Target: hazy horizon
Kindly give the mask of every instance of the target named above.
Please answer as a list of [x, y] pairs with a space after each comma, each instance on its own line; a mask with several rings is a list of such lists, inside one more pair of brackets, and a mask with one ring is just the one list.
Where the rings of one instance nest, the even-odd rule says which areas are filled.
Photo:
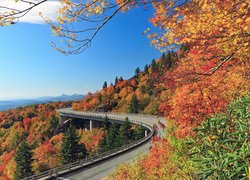
[[75, 93], [71, 94], [63, 93], [64, 94], [50, 95], [34, 96], [28, 96], [24, 97], [26, 96], [21, 97], [23, 96], [17, 97], [10, 97], [12, 96], [8, 97], [0, 97], [0, 101], [16, 100], [21, 100], [26, 99], [30, 100], [28, 99], [35, 99], [47, 97], [56, 97], [60, 96], [65, 95], [71, 96], [76, 94], [79, 95], [86, 95], [82, 93]]

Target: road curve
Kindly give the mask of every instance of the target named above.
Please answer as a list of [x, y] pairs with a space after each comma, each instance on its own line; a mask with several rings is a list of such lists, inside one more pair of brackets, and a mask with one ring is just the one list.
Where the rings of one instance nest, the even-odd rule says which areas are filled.
[[[125, 162], [129, 163], [136, 159], [140, 154], [144, 154], [148, 152], [150, 145], [150, 141], [148, 141], [143, 144], [139, 146], [121, 154], [98, 163], [81, 169], [73, 172], [69, 172], [69, 173], [63, 175], [63, 177], [72, 180], [98, 180], [102, 179], [106, 176], [113, 171], [114, 171], [118, 164], [125, 163]], [[165, 124], [165, 120], [164, 117], [163, 117], [141, 114], [116, 113], [91, 112], [87, 112], [75, 111], [70, 108], [64, 108], [66, 109], [61, 109], [57, 111], [62, 115], [71, 115], [69, 114], [81, 116], [80, 115], [87, 117], [85, 116], [106, 116], [110, 119], [119, 120], [123, 121], [122, 120], [128, 117], [128, 119], [132, 121], [136, 121], [140, 123], [145, 123], [151, 126], [152, 128], [155, 124], [158, 128], [157, 133], [158, 136], [162, 137], [164, 134], [163, 129], [160, 128], [159, 123], [160, 122], [164, 124]]]

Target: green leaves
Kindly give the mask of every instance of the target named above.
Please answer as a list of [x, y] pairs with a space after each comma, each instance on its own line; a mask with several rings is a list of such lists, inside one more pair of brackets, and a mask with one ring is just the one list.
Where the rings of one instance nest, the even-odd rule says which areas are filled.
[[190, 155], [195, 163], [200, 172], [203, 179], [211, 178], [222, 179], [247, 179], [248, 169], [250, 157], [249, 129], [249, 125], [250, 115], [249, 108], [250, 100], [248, 95], [247, 97], [239, 99], [230, 104], [226, 113], [217, 115], [208, 119], [202, 123], [199, 127], [195, 128], [196, 134], [194, 138], [190, 140], [188, 144], [190, 148]]

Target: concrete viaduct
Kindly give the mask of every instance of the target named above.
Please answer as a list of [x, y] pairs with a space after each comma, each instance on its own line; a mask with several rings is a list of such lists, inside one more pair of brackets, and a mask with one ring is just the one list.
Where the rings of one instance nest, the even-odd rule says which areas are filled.
[[[121, 123], [127, 119], [132, 123], [142, 125], [145, 129], [145, 137], [132, 143], [111, 151], [98, 155], [94, 157], [73, 163], [66, 165], [29, 177], [24, 179], [59, 179], [82, 180], [99, 180], [106, 176], [113, 171], [119, 164], [127, 162], [127, 163], [132, 162], [132, 160], [138, 157], [138, 153], [143, 154], [147, 153], [150, 147], [150, 140], [153, 135], [163, 137], [164, 135], [163, 129], [161, 129], [160, 124], [165, 124], [165, 120], [164, 117], [142, 114], [117, 113], [103, 112], [91, 112], [75, 111], [70, 108], [65, 108], [57, 110], [60, 115], [60, 123], [65, 124], [71, 119], [77, 119], [83, 123], [84, 123], [84, 128], [89, 129], [99, 127], [101, 123], [108, 119], [108, 122]], [[158, 127], [156, 132], [154, 127]]]

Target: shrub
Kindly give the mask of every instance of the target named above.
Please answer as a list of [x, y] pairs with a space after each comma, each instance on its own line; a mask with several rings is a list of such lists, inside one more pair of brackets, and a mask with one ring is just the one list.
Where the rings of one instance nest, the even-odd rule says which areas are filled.
[[189, 143], [190, 144], [192, 159], [196, 164], [198, 169], [200, 170], [200, 174], [204, 179], [208, 178], [217, 179], [247, 179], [248, 170], [250, 153], [249, 134], [249, 125], [250, 113], [249, 108], [250, 100], [249, 96], [240, 98], [229, 105], [227, 112], [220, 114], [214, 116], [204, 121], [200, 126], [195, 129], [196, 134]]

